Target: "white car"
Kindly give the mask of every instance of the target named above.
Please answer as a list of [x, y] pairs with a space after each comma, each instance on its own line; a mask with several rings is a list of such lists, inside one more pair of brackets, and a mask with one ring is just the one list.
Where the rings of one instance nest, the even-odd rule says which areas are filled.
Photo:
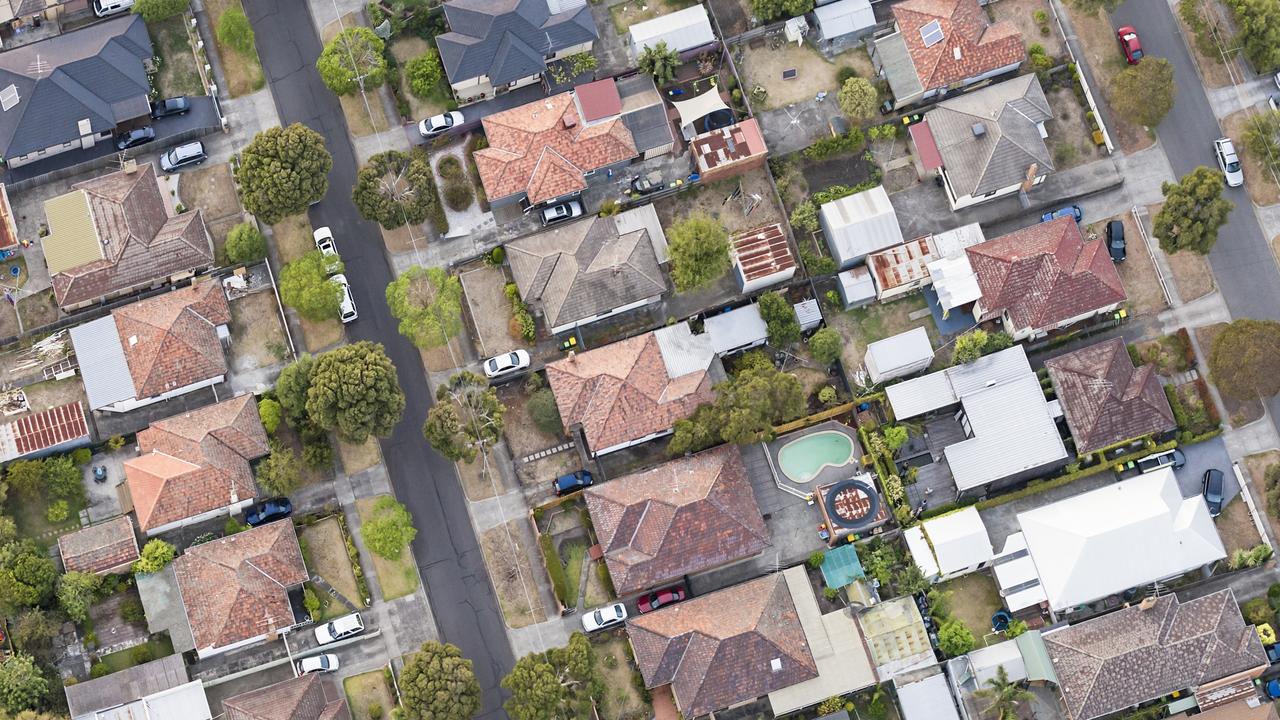
[[463, 122], [463, 115], [457, 111], [450, 111], [420, 121], [418, 128], [420, 135], [424, 138], [432, 138], [444, 133]]
[[583, 205], [577, 200], [571, 200], [544, 208], [541, 212], [542, 221], [544, 226], [548, 226], [560, 222], [582, 216], [584, 213]]
[[1273, 79], [1278, 88], [1280, 88], [1280, 72], [1277, 72]]
[[314, 631], [317, 643], [321, 645], [329, 644], [362, 633], [365, 628], [363, 621], [359, 613], [352, 613], [316, 627]]
[[331, 277], [330, 281], [337, 283], [342, 287], [342, 296], [340, 304], [340, 318], [342, 323], [348, 323], [357, 319], [358, 315], [350, 290], [350, 286], [344, 274], [336, 274]]
[[584, 614], [582, 618], [582, 624], [585, 632], [590, 633], [622, 624], [628, 617], [626, 606], [622, 603], [615, 604], [591, 610]]
[[1226, 185], [1230, 187], [1238, 187], [1244, 184], [1244, 177], [1240, 161], [1234, 149], [1234, 145], [1229, 138], [1223, 137], [1214, 141], [1215, 155], [1219, 166], [1225, 177]]
[[318, 672], [322, 673], [333, 672], [339, 669], [340, 665], [337, 655], [331, 654], [323, 654], [305, 658], [297, 662], [297, 670], [299, 675], [305, 675], [311, 673]]
[[496, 356], [488, 359], [483, 363], [485, 374], [489, 379], [498, 378], [528, 368], [532, 362], [527, 351], [521, 349], [515, 351]]
[[327, 273], [332, 276], [342, 271], [341, 261], [332, 232], [328, 225], [314, 230], [313, 237], [316, 247], [324, 257]]

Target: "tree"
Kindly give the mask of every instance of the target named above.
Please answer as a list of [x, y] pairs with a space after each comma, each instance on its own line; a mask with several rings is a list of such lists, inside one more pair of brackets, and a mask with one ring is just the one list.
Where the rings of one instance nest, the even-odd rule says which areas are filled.
[[563, 422], [553, 392], [548, 388], [543, 388], [532, 393], [529, 398], [526, 408], [534, 425], [542, 432], [553, 437], [561, 437], [564, 432]]
[[593, 648], [584, 634], [575, 631], [566, 647], [526, 655], [518, 660], [512, 672], [501, 680], [501, 686], [513, 694], [504, 704], [504, 708], [513, 720], [555, 720], [572, 717], [587, 717], [593, 714], [591, 699], [603, 693], [603, 684], [595, 669]]
[[0, 704], [11, 713], [18, 713], [28, 710], [33, 710], [41, 706], [49, 692], [49, 684], [41, 669], [30, 655], [17, 654], [0, 664]]
[[406, 63], [404, 71], [411, 92], [416, 96], [423, 99], [428, 99], [434, 96], [438, 91], [443, 72], [438, 51], [433, 47], [427, 49], [423, 54], [411, 59]]
[[908, 442], [909, 436], [907, 429], [899, 425], [886, 425], [883, 429], [883, 434], [886, 445], [890, 452], [895, 452]]
[[60, 606], [70, 619], [78, 623], [83, 623], [89, 619], [88, 611], [101, 584], [101, 578], [95, 574], [76, 571], [70, 571], [58, 578], [56, 586], [56, 594]]
[[267, 434], [271, 435], [275, 434], [282, 417], [282, 409], [279, 402], [269, 397], [262, 397], [257, 404], [258, 410], [261, 422]]
[[399, 322], [399, 332], [421, 349], [441, 346], [460, 333], [462, 328], [462, 288], [460, 279], [441, 268], [426, 268], [416, 265], [409, 268], [387, 286], [385, 297], [391, 313]]
[[1005, 631], [1006, 638], [1011, 639], [1015, 638], [1023, 634], [1030, 629], [1025, 621], [1015, 619], [1010, 621]]
[[758, 18], [763, 24], [776, 19], [802, 15], [813, 9], [815, 0], [751, 0], [752, 14]]
[[265, 238], [254, 223], [242, 222], [232, 228], [227, 237], [225, 249], [228, 262], [232, 264], [251, 264], [263, 260], [267, 255], [268, 247]]
[[9, 543], [0, 554], [0, 601], [11, 608], [22, 607], [34, 607], [46, 605], [52, 598], [58, 573], [53, 561], [43, 554], [29, 541]]
[[1280, 392], [1280, 322], [1249, 319], [1231, 321], [1214, 339], [1209, 354], [1210, 378], [1224, 397], [1241, 402], [1257, 398], [1267, 399]]
[[1244, 137], [1245, 148], [1259, 161], [1270, 168], [1274, 172], [1280, 172], [1280, 111], [1274, 110], [1270, 110], [1249, 117]]
[[1161, 183], [1165, 201], [1154, 219], [1153, 231], [1158, 238], [1162, 249], [1169, 253], [1187, 249], [1207, 255], [1216, 242], [1220, 226], [1224, 224], [1235, 204], [1221, 197], [1224, 185], [1222, 173], [1205, 166], [1200, 166], [1182, 178], [1179, 183]]
[[316, 63], [317, 69], [325, 85], [337, 95], [347, 95], [381, 86], [386, 79], [387, 63], [384, 54], [384, 42], [369, 27], [353, 26], [343, 30], [326, 44]]
[[299, 122], [285, 127], [274, 127], [258, 133], [240, 154], [241, 162], [235, 173], [245, 208], [266, 224], [274, 224], [289, 216], [305, 211], [309, 205], [322, 199], [328, 190], [327, 174], [332, 166], [332, 157], [325, 148], [323, 136]]
[[178, 15], [187, 9], [189, 5], [189, 0], [136, 0], [131, 8], [133, 12], [142, 16], [146, 22], [157, 22]]
[[1270, 73], [1280, 67], [1280, 4], [1274, 0], [1231, 0], [1228, 4], [1234, 12], [1233, 16], [1238, 32], [1234, 38], [1242, 44], [1245, 56], [1258, 71], [1265, 74]]
[[1099, 10], [1104, 10], [1108, 13], [1114, 12], [1124, 0], [1072, 0], [1073, 5], [1083, 11], [1091, 15], [1096, 15]]
[[678, 292], [687, 292], [707, 285], [721, 277], [730, 269], [731, 263], [727, 231], [721, 223], [704, 214], [694, 214], [668, 228], [666, 233], [671, 261], [671, 274]]
[[675, 49], [669, 48], [665, 41], [660, 41], [654, 45], [650, 46], [646, 45], [638, 57], [637, 66], [643, 72], [652, 76], [657, 85], [661, 86], [672, 82], [675, 78], [676, 70], [680, 64], [679, 54]]
[[246, 15], [239, 6], [233, 6], [224, 10], [217, 23], [216, 34], [218, 41], [243, 55], [251, 57], [255, 54], [255, 34]]
[[293, 449], [273, 437], [269, 440], [270, 454], [256, 466], [256, 482], [271, 495], [288, 495], [301, 484], [301, 468], [298, 456]]
[[428, 158], [423, 152], [409, 153], [391, 150], [373, 155], [358, 173], [352, 193], [353, 202], [363, 218], [379, 223], [385, 229], [399, 228], [407, 223], [416, 225], [425, 222], [437, 197], [432, 189], [434, 181]]
[[5, 476], [8, 487], [28, 499], [33, 499], [38, 497], [42, 487], [44, 472], [44, 460], [15, 460], [8, 465], [5, 472]]
[[766, 323], [769, 343], [775, 347], [784, 349], [790, 346], [801, 338], [801, 329], [793, 306], [782, 294], [774, 292], [768, 292], [761, 295], [758, 300], [760, 316]]
[[160, 572], [166, 566], [176, 557], [176, 547], [158, 538], [149, 540], [144, 546], [137, 561], [133, 563], [132, 569], [134, 573], [149, 574]]
[[929, 588], [930, 582], [924, 576], [919, 566], [912, 562], [904, 566], [895, 573], [894, 580], [894, 586], [899, 593], [906, 594], [913, 594], [925, 591]]
[[285, 264], [280, 273], [279, 291], [283, 303], [293, 308], [305, 318], [317, 321], [338, 319], [343, 293], [340, 284], [331, 280], [329, 270], [335, 268], [338, 273], [344, 269], [341, 261], [328, 259], [318, 250], [311, 250], [292, 262]]
[[815, 360], [826, 366], [834, 364], [841, 356], [843, 345], [843, 340], [837, 331], [829, 327], [823, 327], [813, 334], [808, 341], [809, 349]]
[[301, 429], [309, 424], [306, 408], [306, 399], [316, 359], [311, 355], [304, 353], [294, 362], [284, 368], [278, 377], [275, 389], [276, 396], [280, 404], [286, 421], [292, 428]]
[[956, 337], [952, 355], [952, 365], [959, 365], [971, 363], [981, 357], [988, 341], [988, 334], [983, 329], [975, 329]]
[[54, 637], [58, 634], [60, 623], [53, 618], [49, 612], [36, 608], [32, 608], [23, 612], [12, 626], [12, 637], [19, 651], [34, 654], [41, 653], [51, 647]]
[[372, 435], [386, 438], [401, 418], [405, 405], [404, 395], [399, 385], [396, 370], [381, 344], [362, 341], [326, 352], [316, 359], [307, 393], [306, 410], [311, 423], [324, 430], [335, 430], [342, 439], [354, 444], [362, 444]]
[[1032, 694], [1015, 683], [1010, 681], [1004, 666], [998, 665], [995, 677], [986, 679], [983, 687], [974, 691], [974, 696], [990, 701], [981, 711], [983, 716], [995, 720], [1017, 720], [1019, 716], [1018, 710], [1023, 703], [1028, 702], [1033, 698]]
[[446, 384], [437, 387], [436, 398], [437, 402], [429, 411], [422, 432], [432, 447], [446, 457], [456, 461], [473, 462], [480, 451], [485, 451], [501, 438], [505, 407], [498, 399], [496, 390], [482, 376], [466, 371], [454, 374]]
[[361, 534], [370, 550], [380, 556], [390, 560], [395, 560], [399, 558], [404, 548], [408, 546], [416, 536], [417, 531], [413, 524], [413, 519], [405, 507], [389, 495], [384, 495], [375, 502], [371, 516], [362, 523]]
[[1155, 128], [1173, 107], [1176, 91], [1172, 65], [1164, 58], [1144, 57], [1139, 64], [1127, 66], [1113, 78], [1109, 100], [1116, 112], [1146, 127]]
[[957, 657], [971, 651], [975, 645], [975, 641], [971, 631], [959, 621], [949, 620], [941, 624], [938, 635], [938, 647], [949, 657]]
[[43, 482], [47, 496], [51, 499], [79, 503], [83, 502], [85, 494], [82, 471], [75, 464], [70, 456], [65, 455], [47, 458], [44, 463], [43, 472]]
[[806, 404], [803, 386], [794, 375], [780, 372], [770, 364], [742, 369], [735, 377], [716, 386], [717, 396], [713, 403], [701, 406], [692, 416], [676, 423], [673, 437], [668, 447], [668, 454], [677, 455], [700, 451], [720, 441], [741, 444], [770, 440], [774, 437], [773, 426], [794, 419], [803, 414]]
[[837, 100], [841, 111], [854, 120], [866, 120], [874, 116], [879, 104], [879, 94], [874, 85], [864, 78], [854, 77], [846, 80], [838, 92]]
[[403, 706], [410, 720], [465, 720], [473, 717], [480, 710], [480, 686], [474, 674], [472, 661], [465, 659], [457, 645], [426, 641], [419, 650], [408, 657], [400, 674], [399, 684]]

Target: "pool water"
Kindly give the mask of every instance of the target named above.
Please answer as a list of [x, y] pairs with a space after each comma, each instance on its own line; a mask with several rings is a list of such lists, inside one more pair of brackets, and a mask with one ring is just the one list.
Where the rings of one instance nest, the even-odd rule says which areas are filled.
[[840, 467], [852, 461], [854, 453], [854, 444], [848, 436], [838, 431], [822, 431], [790, 442], [779, 451], [778, 462], [781, 470], [792, 482], [805, 483], [811, 481], [825, 466]]

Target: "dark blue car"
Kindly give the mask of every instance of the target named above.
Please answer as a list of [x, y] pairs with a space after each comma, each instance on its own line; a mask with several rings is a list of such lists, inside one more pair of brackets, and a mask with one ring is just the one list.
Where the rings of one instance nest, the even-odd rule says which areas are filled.
[[562, 475], [553, 481], [553, 491], [558, 497], [587, 488], [593, 484], [593, 477], [591, 472], [584, 470], [580, 470], [573, 473]]
[[1081, 208], [1077, 205], [1070, 205], [1051, 212], [1047, 212], [1042, 215], [1041, 222], [1047, 222], [1062, 217], [1072, 217], [1077, 223], [1081, 223], [1083, 217]]
[[274, 497], [257, 502], [248, 509], [245, 515], [246, 523], [252, 527], [256, 527], [277, 520], [289, 517], [293, 508], [290, 500], [285, 497]]

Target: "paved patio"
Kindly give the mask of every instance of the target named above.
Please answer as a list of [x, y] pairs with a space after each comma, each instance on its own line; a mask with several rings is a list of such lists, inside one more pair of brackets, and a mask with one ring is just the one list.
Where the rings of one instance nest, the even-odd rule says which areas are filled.
[[[856, 431], [843, 423], [832, 420], [781, 436], [767, 445], [771, 466], [778, 484], [802, 494], [813, 493], [821, 486], [850, 478], [862, 470], [860, 459], [863, 454]], [[803, 455], [793, 455], [803, 446], [797, 442], [812, 436], [836, 433], [848, 438], [850, 444], [848, 460], [838, 464], [823, 463], [808, 479], [797, 475], [802, 471], [797, 468], [788, 469], [783, 461], [783, 449], [793, 445], [793, 450], [787, 452], [786, 460], [799, 464], [811, 456], [811, 451], [805, 450]]]

